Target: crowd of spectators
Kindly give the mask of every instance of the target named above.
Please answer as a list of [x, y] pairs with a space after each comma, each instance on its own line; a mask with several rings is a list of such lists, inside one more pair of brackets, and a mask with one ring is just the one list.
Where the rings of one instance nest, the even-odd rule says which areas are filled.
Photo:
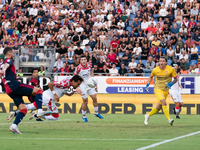
[[[153, 68], [159, 65], [159, 57], [166, 56], [168, 60], [168, 64], [176, 68], [177, 72], [184, 74], [189, 73], [200, 73], [200, 67], [197, 63], [200, 47], [200, 4], [198, 0], [140, 0], [130, 0], [65, 0], [0, 0], [0, 41], [0, 57], [3, 58], [3, 49], [7, 46], [13, 47], [13, 50], [20, 55], [20, 61], [38, 61], [38, 59], [28, 57], [34, 51], [28, 50], [28, 45], [45, 49], [42, 51], [46, 56], [45, 47], [51, 46], [55, 47], [57, 55], [55, 64], [52, 72], [58, 72], [62, 75], [73, 72], [75, 68], [80, 63], [79, 56], [86, 55], [88, 62], [92, 63], [94, 74], [109, 76], [107, 75], [127, 75], [127, 73], [138, 76], [142, 76], [150, 73]], [[23, 51], [19, 52], [19, 46], [23, 46]]]

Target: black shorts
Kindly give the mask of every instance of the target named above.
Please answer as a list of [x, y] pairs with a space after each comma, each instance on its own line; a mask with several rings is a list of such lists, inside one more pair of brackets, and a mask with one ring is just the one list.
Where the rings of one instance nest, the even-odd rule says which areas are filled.
[[34, 88], [34, 86], [29, 85], [21, 83], [18, 88], [15, 89], [15, 90], [8, 94], [13, 100], [15, 104], [17, 107], [21, 104], [24, 104], [24, 102], [22, 98], [24, 96], [29, 96], [27, 97], [31, 96]]

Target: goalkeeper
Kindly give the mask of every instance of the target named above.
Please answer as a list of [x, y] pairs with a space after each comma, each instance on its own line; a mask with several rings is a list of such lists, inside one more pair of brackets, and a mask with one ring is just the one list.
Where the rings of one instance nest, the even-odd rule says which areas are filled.
[[[173, 67], [167, 65], [167, 60], [163, 55], [159, 60], [159, 66], [153, 69], [151, 74], [148, 80], [148, 82], [145, 89], [148, 93], [149, 90], [148, 89], [151, 82], [154, 76], [155, 76], [154, 92], [157, 98], [158, 103], [157, 103], [156, 107], [152, 109], [150, 113], [145, 115], [145, 119], [144, 124], [147, 125], [149, 120], [149, 117], [155, 114], [162, 108], [165, 115], [168, 120], [169, 124], [173, 125], [174, 120], [172, 119], [170, 119], [169, 112], [167, 108], [166, 97], [167, 99], [169, 88], [170, 90], [171, 86], [177, 82], [177, 74]], [[173, 83], [172, 81], [172, 77], [174, 78]]]

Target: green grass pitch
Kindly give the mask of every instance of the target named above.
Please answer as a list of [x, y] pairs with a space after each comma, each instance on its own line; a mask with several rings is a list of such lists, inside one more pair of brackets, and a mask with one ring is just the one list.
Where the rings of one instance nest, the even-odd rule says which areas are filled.
[[[184, 135], [194, 132], [200, 131], [200, 115], [180, 115], [181, 119], [179, 120], [175, 119], [174, 125], [170, 126], [164, 115], [155, 115], [150, 118], [148, 127], [144, 125], [144, 115], [140, 115], [108, 114], [102, 114], [105, 118], [101, 120], [97, 118], [92, 114], [86, 114], [90, 123], [84, 123], [81, 119], [81, 114], [60, 114], [59, 121], [51, 121], [37, 122], [34, 120], [29, 121], [28, 118], [29, 113], [19, 125], [19, 129], [22, 133], [22, 135], [15, 135], [8, 131], [10, 124], [6, 123], [7, 114], [2, 113], [0, 116], [0, 149], [3, 150], [132, 150], [150, 145], [152, 144]], [[189, 150], [200, 150], [200, 134], [196, 134], [196, 135], [176, 140], [150, 148], [152, 150]], [[171, 114], [172, 119], [176, 117]]]

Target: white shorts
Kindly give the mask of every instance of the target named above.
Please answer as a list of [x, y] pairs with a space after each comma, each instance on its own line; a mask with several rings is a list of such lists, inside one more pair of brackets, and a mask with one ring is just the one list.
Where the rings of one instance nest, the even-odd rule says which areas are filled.
[[170, 93], [171, 98], [173, 102], [183, 102], [182, 97], [180, 93], [181, 92], [176, 92], [178, 93]]
[[96, 93], [96, 92], [95, 88], [90, 88], [87, 84], [83, 82], [83, 84], [82, 82], [79, 88], [80, 89], [82, 93], [81, 94], [82, 98], [88, 98], [87, 94], [90, 95], [95, 95]]
[[48, 111], [51, 111], [53, 113], [58, 113], [58, 110], [56, 106], [54, 97], [52, 93], [48, 91], [44, 91], [43, 94], [43, 104], [42, 105], [47, 107]]

